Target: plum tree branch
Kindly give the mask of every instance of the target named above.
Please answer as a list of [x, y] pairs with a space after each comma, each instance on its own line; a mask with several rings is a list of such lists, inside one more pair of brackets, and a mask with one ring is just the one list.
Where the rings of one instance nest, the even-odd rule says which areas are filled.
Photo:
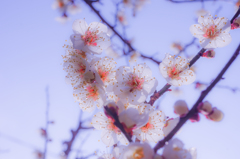
[[169, 141], [184, 124], [187, 120], [191, 118], [194, 114], [198, 113], [197, 107], [203, 100], [218, 82], [222, 79], [223, 75], [234, 61], [237, 57], [239, 55], [240, 49], [240, 44], [239, 44], [236, 50], [228, 62], [221, 71], [212, 83], [208, 86], [206, 90], [202, 91], [201, 95], [200, 96], [196, 102], [186, 116], [182, 117], [180, 117], [180, 119], [178, 123], [174, 129], [162, 140], [158, 142], [154, 148], [155, 153], [159, 148], [160, 148], [164, 146], [167, 141]]

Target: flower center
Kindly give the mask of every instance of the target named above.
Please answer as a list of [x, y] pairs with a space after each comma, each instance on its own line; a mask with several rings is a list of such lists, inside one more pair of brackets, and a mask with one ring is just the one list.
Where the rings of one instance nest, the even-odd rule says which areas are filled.
[[77, 54], [81, 56], [81, 57], [85, 59], [86, 57], [86, 52], [85, 52], [81, 50], [76, 50]]
[[108, 80], [109, 71], [108, 73], [108, 71], [104, 71], [100, 68], [98, 68], [98, 72], [100, 76], [102, 81], [105, 82], [107, 80]]
[[96, 86], [89, 85], [87, 88], [88, 93], [87, 96], [88, 98], [92, 98], [95, 102], [98, 98], [98, 94], [99, 96], [98, 89]]
[[82, 63], [80, 63], [79, 66], [79, 72], [81, 75], [82, 78], [83, 76], [83, 75], [86, 69], [86, 65], [85, 65]]
[[131, 87], [130, 92], [132, 92], [134, 90], [141, 90], [142, 88], [143, 82], [144, 84], [144, 79], [142, 79], [137, 76], [132, 74], [132, 76], [130, 80], [130, 81], [127, 82], [127, 84]]
[[167, 71], [169, 77], [173, 79], [177, 79], [178, 80], [182, 78], [179, 77], [179, 73], [182, 71], [180, 71], [175, 67], [177, 66], [172, 66], [174, 67], [169, 67]]
[[152, 123], [151, 125], [149, 121], [145, 126], [141, 127], [141, 130], [145, 133], [147, 133], [149, 129], [152, 129], [154, 127]]
[[132, 157], [135, 159], [140, 159], [144, 158], [144, 154], [142, 146], [141, 148], [136, 149], [135, 152], [134, 152]]
[[85, 45], [92, 46], [97, 46], [97, 43], [94, 41], [98, 40], [98, 38], [96, 34], [98, 32], [92, 32], [88, 30], [84, 33], [86, 34], [81, 36], [81, 37], [85, 44]]
[[59, 3], [58, 1], [58, 4], [60, 8], [64, 7], [64, 3], [60, 1]]
[[207, 38], [216, 38], [214, 37], [218, 36], [219, 32], [218, 33], [217, 26], [215, 25], [210, 26], [209, 28], [205, 28], [205, 34], [203, 36]]

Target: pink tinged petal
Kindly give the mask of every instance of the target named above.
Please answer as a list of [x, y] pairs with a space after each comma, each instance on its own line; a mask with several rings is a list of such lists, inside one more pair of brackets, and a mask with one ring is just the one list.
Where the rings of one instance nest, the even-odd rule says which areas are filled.
[[107, 129], [107, 125], [109, 124], [109, 121], [105, 114], [102, 112], [98, 112], [97, 114], [93, 116], [91, 123], [94, 128], [98, 130], [102, 130]]
[[190, 31], [193, 36], [197, 38], [203, 38], [204, 33], [202, 25], [196, 24], [190, 26]]
[[71, 41], [73, 44], [73, 48], [76, 49], [80, 50], [85, 49], [84, 41], [82, 39], [80, 34], [74, 34], [70, 36]]
[[180, 79], [182, 82], [182, 84], [186, 85], [190, 84], [194, 82], [196, 78], [196, 74], [191, 70], [184, 70], [183, 72], [179, 74], [181, 79]]
[[108, 130], [103, 130], [101, 134], [101, 139], [104, 144], [108, 146], [111, 146], [117, 143], [118, 142], [117, 135], [114, 131]]
[[84, 35], [88, 28], [88, 26], [85, 20], [79, 19], [77, 21], [76, 19], [73, 23], [72, 28], [75, 34], [77, 34]]
[[229, 43], [233, 40], [232, 39], [229, 33], [224, 33], [226, 34], [223, 33], [221, 34], [217, 37], [216, 36], [216, 41], [215, 39], [217, 47], [223, 47], [229, 45], [227, 44], [231, 44]]
[[107, 33], [108, 29], [107, 26], [99, 22], [93, 22], [89, 24], [89, 30], [92, 31], [96, 31], [97, 29], [98, 33], [98, 34], [103, 33]]

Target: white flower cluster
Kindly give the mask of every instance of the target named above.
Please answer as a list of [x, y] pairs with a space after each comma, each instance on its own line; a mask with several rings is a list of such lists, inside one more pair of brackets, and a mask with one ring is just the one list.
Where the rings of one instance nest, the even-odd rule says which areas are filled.
[[[171, 159], [176, 158], [183, 159], [196, 159], [196, 154], [195, 149], [189, 150], [183, 149], [183, 144], [180, 140], [176, 139], [171, 140], [165, 147], [162, 155], [156, 155], [148, 143], [152, 141], [156, 143], [171, 132], [178, 123], [180, 118], [185, 116], [189, 110], [185, 101], [177, 101], [174, 107], [175, 113], [181, 117], [168, 119], [162, 111], [156, 110], [150, 105], [146, 103], [146, 99], [155, 91], [158, 84], [157, 80], [153, 77], [151, 69], [145, 64], [138, 64], [132, 68], [127, 66], [121, 66], [116, 69], [116, 63], [113, 58], [107, 57], [96, 57], [109, 48], [111, 44], [107, 26], [98, 22], [93, 22], [88, 25], [84, 20], [75, 20], [72, 27], [74, 33], [70, 37], [71, 40], [70, 45], [65, 45], [66, 53], [63, 57], [64, 62], [63, 67], [66, 72], [66, 83], [73, 87], [73, 96], [75, 101], [79, 102], [80, 108], [84, 111], [92, 112], [96, 106], [100, 109], [104, 106], [104, 110], [94, 115], [91, 123], [94, 128], [102, 131], [101, 138], [104, 144], [111, 146], [115, 145], [113, 150], [113, 154], [104, 154], [100, 159]], [[206, 48], [223, 47], [232, 40], [228, 34], [229, 28], [227, 19], [223, 18], [218, 18], [209, 22], [210, 16], [202, 16], [198, 19], [202, 26], [198, 25], [193, 25], [190, 29], [196, 37], [200, 38], [202, 46]], [[174, 56], [167, 54], [159, 66], [160, 72], [170, 85], [179, 86], [193, 83], [196, 77], [195, 73], [189, 69], [189, 63], [188, 59], [178, 56]], [[210, 119], [214, 121], [220, 121], [224, 115], [220, 110], [210, 107], [207, 103], [198, 107], [199, 111], [204, 114]], [[203, 55], [209, 58], [213, 58], [215, 54], [214, 50], [210, 50]], [[133, 139], [140, 142], [129, 143], [128, 136]], [[119, 123], [122, 127], [117, 126], [116, 122], [117, 120], [114, 115], [119, 118]], [[119, 142], [127, 146], [116, 146]], [[126, 130], [122, 132], [120, 128]]]

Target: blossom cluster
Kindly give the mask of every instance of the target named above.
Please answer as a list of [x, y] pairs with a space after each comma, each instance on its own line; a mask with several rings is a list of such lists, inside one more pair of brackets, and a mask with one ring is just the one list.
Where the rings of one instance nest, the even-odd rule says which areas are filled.
[[[102, 52], [109, 49], [111, 44], [108, 27], [99, 22], [93, 22], [88, 25], [85, 20], [80, 20], [75, 20], [72, 26], [73, 33], [70, 37], [70, 45], [64, 45], [66, 51], [62, 61], [64, 61], [63, 68], [67, 74], [65, 78], [67, 84], [70, 84], [73, 88], [73, 96], [83, 111], [92, 112], [96, 107], [103, 110], [93, 116], [91, 124], [96, 129], [102, 131], [101, 136], [102, 142], [108, 146], [114, 146], [113, 154], [105, 154], [100, 158], [123, 159], [163, 159], [182, 158], [192, 159], [196, 158], [196, 153], [195, 149], [187, 150], [183, 148], [183, 144], [180, 140], [176, 139], [171, 140], [165, 147], [162, 155], [154, 154], [152, 149], [148, 143], [154, 142], [156, 143], [171, 132], [178, 123], [181, 117], [184, 117], [189, 111], [185, 101], [176, 101], [173, 111], [180, 116], [174, 119], [166, 117], [162, 110], [157, 110], [145, 101], [155, 92], [158, 82], [152, 74], [152, 70], [144, 63], [138, 64], [132, 67], [126, 66], [121, 66], [117, 68], [117, 64], [113, 58], [99, 56]], [[209, 49], [203, 55], [203, 57], [212, 58], [216, 55], [212, 48], [226, 46], [231, 40], [231, 36], [227, 33], [231, 27], [229, 21], [225, 18], [217, 18], [213, 20], [211, 16], [200, 16], [199, 21], [200, 24], [191, 26], [190, 29], [194, 36], [200, 39], [200, 43], [204, 48]], [[196, 74], [189, 68], [190, 60], [184, 57], [166, 54], [159, 66], [160, 72], [169, 84], [177, 87], [193, 83], [196, 78]], [[224, 114], [216, 108], [212, 108], [211, 104], [205, 102], [198, 106], [198, 111], [203, 114], [209, 119], [215, 121], [220, 121]], [[199, 121], [198, 113], [189, 120]], [[131, 143], [128, 137], [135, 139], [136, 143]], [[124, 131], [115, 123], [119, 121]], [[119, 141], [122, 145], [118, 145]]]

